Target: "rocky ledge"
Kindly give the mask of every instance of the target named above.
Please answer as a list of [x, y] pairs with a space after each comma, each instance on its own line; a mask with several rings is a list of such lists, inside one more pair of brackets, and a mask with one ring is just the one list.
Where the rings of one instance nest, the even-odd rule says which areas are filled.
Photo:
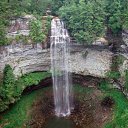
[[[42, 45], [40, 44], [36, 44], [33, 48], [33, 45], [29, 44], [30, 45], [18, 44], [13, 44], [15, 45], [3, 46], [5, 47], [0, 47], [0, 70], [0, 74], [2, 74], [5, 66], [5, 64], [10, 64], [14, 71], [15, 76], [18, 77], [24, 74], [37, 71], [49, 71], [51, 66], [50, 54], [50, 50], [48, 49], [42, 49]], [[106, 73], [107, 72], [111, 70], [112, 57], [112, 53], [109, 51], [105, 49], [101, 50], [96, 50], [88, 48], [83, 48], [75, 49], [74, 47], [72, 48], [71, 49], [71, 56], [69, 59], [70, 64], [71, 66], [70, 71], [77, 74], [86, 75], [90, 75], [92, 76], [104, 78]]]

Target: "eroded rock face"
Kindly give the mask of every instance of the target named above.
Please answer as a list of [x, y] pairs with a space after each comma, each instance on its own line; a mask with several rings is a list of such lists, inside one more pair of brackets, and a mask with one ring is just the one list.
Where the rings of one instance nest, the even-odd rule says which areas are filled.
[[5, 64], [10, 64], [14, 71], [15, 76], [20, 76], [27, 73], [38, 71], [45, 71], [50, 70], [50, 54], [49, 49], [42, 50], [42, 46], [41, 44], [37, 44], [33, 49], [33, 46], [31, 45], [15, 44], [17, 45], [12, 45], [4, 47], [2, 53], [0, 55], [0, 72], [2, 72], [5, 66]]
[[122, 55], [124, 59], [123, 63], [119, 66], [119, 70], [122, 76], [126, 75], [125, 74], [125, 71], [128, 70], [128, 53], [124, 53], [126, 54], [122, 54]]
[[128, 30], [124, 30], [124, 32], [122, 34], [123, 40], [128, 47]]
[[23, 17], [15, 18], [10, 21], [10, 24], [7, 31], [7, 37], [12, 37], [10, 38], [17, 36], [17, 35], [21, 35], [28, 36], [29, 34], [29, 30], [30, 32], [29, 27], [29, 22], [36, 19], [33, 15], [26, 15]]
[[110, 71], [111, 69], [110, 70], [112, 59], [112, 53], [107, 51], [101, 51], [91, 50], [87, 50], [85, 51], [77, 52], [71, 55], [70, 63], [71, 63], [72, 72], [77, 73], [75, 74], [88, 75], [99, 77], [104, 77], [106, 76], [106, 72]]
[[[5, 66], [5, 64], [10, 64], [13, 69], [14, 69], [14, 73], [16, 77], [20, 76], [27, 73], [38, 71], [49, 71], [51, 67], [50, 50], [48, 49], [43, 49], [42, 51], [42, 46], [41, 44], [37, 44], [33, 49], [33, 46], [31, 45], [16, 44], [14, 45], [7, 46], [5, 47], [1, 47], [0, 60], [0, 72], [2, 73]], [[110, 51], [102, 50], [100, 51], [96, 50], [84, 49], [80, 50], [80, 49], [75, 51], [73, 48], [71, 51], [71, 56], [69, 59], [70, 64], [71, 66], [70, 71], [76, 73], [76, 74], [87, 75], [92, 75], [92, 76], [104, 78], [106, 72], [110, 71], [111, 64], [112, 60], [112, 54]]]

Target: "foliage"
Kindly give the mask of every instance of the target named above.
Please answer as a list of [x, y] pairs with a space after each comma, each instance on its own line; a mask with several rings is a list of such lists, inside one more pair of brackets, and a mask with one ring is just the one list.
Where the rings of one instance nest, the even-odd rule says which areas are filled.
[[36, 13], [35, 12], [40, 15], [45, 15], [47, 9], [50, 5], [52, 1], [53, 0], [31, 0], [30, 5], [28, 8], [28, 11], [32, 13]]
[[8, 65], [6, 65], [4, 71], [4, 76], [3, 83], [0, 87], [0, 112], [1, 112], [7, 109], [10, 103], [11, 104], [15, 102], [20, 99], [20, 97], [23, 91], [27, 86], [36, 85], [43, 79], [44, 79], [49, 76], [50, 76], [50, 73], [46, 72], [42, 72], [34, 73], [27, 74], [23, 76], [17, 80], [15, 80], [15, 79], [12, 68]]
[[96, 38], [102, 35], [103, 35], [104, 29], [104, 24], [103, 26], [104, 20], [103, 2], [101, 0], [91, 1], [85, 1], [81, 0], [77, 3], [73, 1], [66, 4], [59, 9], [59, 14], [66, 23], [68, 28], [71, 33], [71, 37], [72, 35], [78, 42], [85, 43], [89, 43], [93, 42]]
[[[109, 30], [114, 34], [116, 34], [121, 33], [123, 28], [128, 28], [128, 4], [127, 0], [46, 0], [10, 0], [4, 1], [6, 0], [1, 0], [0, 3], [0, 20], [1, 18], [0, 25], [0, 45], [3, 45], [8, 43], [6, 36], [6, 29], [8, 25], [9, 21], [12, 17], [20, 16], [26, 14], [35, 14], [40, 16], [45, 15], [47, 8], [51, 9], [53, 15], [58, 15], [63, 18], [63, 19], [66, 23], [69, 30], [71, 34], [71, 36], [75, 38], [77, 42], [84, 43], [91, 43], [96, 40], [97, 37], [104, 36], [105, 32], [105, 30]], [[45, 33], [41, 33], [40, 28], [38, 33], [37, 33], [36, 28], [41, 27], [39, 22], [37, 20], [37, 23], [33, 23], [33, 30], [31, 30], [37, 34], [32, 34], [31, 32], [32, 39], [33, 41], [40, 42], [42, 38], [44, 39], [46, 35]]]
[[46, 35], [48, 35], [48, 33], [51, 27], [51, 17], [48, 16], [46, 19], [45, 28], [43, 31], [45, 34]]
[[111, 31], [110, 35], [111, 34], [113, 34], [116, 36], [121, 33], [123, 28], [128, 28], [128, 4], [127, 0], [103, 0], [70, 0], [72, 1], [66, 0], [58, 0], [59, 5], [56, 4], [56, 11], [58, 7], [59, 9], [59, 15], [65, 20], [70, 31], [72, 36], [79, 42], [87, 43], [89, 42], [90, 43], [94, 41], [98, 36], [103, 36], [103, 34], [107, 29], [107, 33]]
[[[6, 31], [9, 24], [10, 19], [12, 19], [14, 17], [18, 17], [23, 15], [27, 13], [28, 14], [37, 14], [41, 16], [44, 14], [45, 14], [47, 8], [49, 4], [50, 2], [51, 4], [51, 0], [22, 0], [18, 1], [20, 0], [1, 0], [0, 3], [0, 20], [1, 18], [0, 23], [0, 45], [5, 45], [9, 43], [9, 41], [6, 37]], [[43, 37], [44, 40], [45, 36], [44, 34], [40, 32], [40, 28], [39, 31], [39, 32], [32, 36], [34, 41], [35, 39], [38, 43]], [[40, 23], [39, 22], [38, 20], [36, 24], [35, 22], [35, 26], [32, 26], [36, 28], [37, 28], [37, 29], [41, 27]], [[35, 37], [33, 36], [37, 35], [39, 36]], [[35, 29], [35, 31], [36, 33], [37, 31]]]
[[34, 72], [36, 73], [31, 73], [24, 75], [16, 81], [17, 85], [17, 89], [15, 90], [17, 90], [17, 94], [21, 94], [25, 88], [32, 85], [36, 85], [40, 83], [39, 82], [43, 79], [45, 79], [45, 78], [50, 76], [51, 74], [47, 72], [36, 72], [38, 73]]
[[34, 72], [36, 73], [31, 73], [24, 75], [16, 81], [16, 86], [17, 84], [16, 89], [16, 94], [18, 98], [22, 93], [25, 88], [32, 85], [36, 85], [40, 83], [39, 82], [43, 79], [45, 79], [45, 78], [50, 76], [51, 74], [47, 72], [36, 72], [38, 73]]
[[15, 78], [13, 72], [13, 70], [10, 65], [6, 64], [8, 65], [5, 65], [4, 72], [3, 84], [6, 85], [10, 85], [8, 84], [13, 85], [15, 82]]
[[26, 124], [27, 121], [31, 118], [29, 114], [29, 112], [31, 109], [32, 104], [36, 101], [36, 100], [44, 91], [50, 89], [48, 88], [43, 88], [43, 91], [42, 89], [35, 91], [34, 91], [28, 95], [23, 95], [21, 99], [15, 104], [13, 105], [9, 111], [5, 111], [7, 112], [1, 114], [2, 119], [0, 121], [0, 126], [4, 126], [4, 128], [23, 128]]
[[1, 89], [0, 98], [1, 96], [0, 103], [0, 111], [6, 109], [10, 103], [14, 103], [15, 101], [15, 97], [14, 99], [15, 95], [15, 76], [14, 78], [12, 67], [11, 69], [10, 65], [5, 65], [4, 74], [3, 83]]
[[124, 64], [123, 63], [126, 58], [124, 56], [120, 55], [117, 55], [113, 57], [112, 60], [111, 68], [112, 72], [117, 72], [120, 66]]
[[120, 72], [116, 71], [111, 71], [107, 73], [106, 72], [107, 77], [111, 79], [119, 79], [121, 75], [120, 76]]
[[105, 80], [104, 81], [103, 79], [99, 85], [99, 89], [104, 92], [107, 91], [109, 91], [110, 87], [109, 82]]
[[[0, 20], [1, 18], [0, 23], [0, 45], [5, 45], [9, 43], [9, 41], [6, 37], [6, 30], [9, 24], [9, 22], [12, 17], [21, 16], [24, 11], [24, 9], [22, 5], [21, 7], [21, 2], [17, 0], [1, 0], [0, 3]], [[27, 1], [29, 0], [24, 0]]]
[[2, 45], [6, 45], [7, 44], [7, 40], [5, 30], [6, 27], [2, 24], [0, 22], [0, 47]]
[[121, 30], [122, 31], [123, 26], [127, 26], [126, 25], [128, 21], [128, 4], [127, 0], [104, 0], [105, 2], [105, 6], [106, 22], [106, 26], [111, 29], [114, 34], [118, 34]]
[[46, 37], [44, 33], [42, 31], [42, 23], [38, 20], [32, 20], [30, 24], [30, 37], [33, 41], [35, 43], [42, 42]]
[[115, 105], [113, 109], [113, 116], [112, 121], [106, 124], [105, 127], [106, 128], [126, 128], [128, 125], [128, 102], [126, 98], [122, 93], [115, 89], [110, 88], [110, 87], [107, 81], [102, 81], [99, 87], [100, 87], [100, 88], [104, 93], [106, 97], [110, 96], [111, 97], [114, 99], [115, 103]]
[[59, 9], [59, 8], [63, 6], [66, 0], [52, 0], [51, 7], [53, 16], [54, 15], [56, 15]]
[[31, 38], [33, 42], [36, 43], [41, 42], [42, 43], [46, 41], [48, 34], [48, 33], [50, 29], [51, 21], [51, 17], [48, 16], [43, 23], [39, 20], [32, 20], [30, 24], [30, 40]]
[[6, 28], [7, 23], [8, 25], [8, 19], [10, 15], [11, 17], [10, 9], [10, 5], [9, 7], [8, 3], [3, 0], [1, 0], [0, 3], [0, 45], [3, 45], [7, 43], [6, 34], [6, 30], [5, 32]]

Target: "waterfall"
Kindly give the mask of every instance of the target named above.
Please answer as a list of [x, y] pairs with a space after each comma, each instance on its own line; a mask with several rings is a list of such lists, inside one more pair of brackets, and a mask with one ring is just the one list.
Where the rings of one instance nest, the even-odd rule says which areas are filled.
[[70, 115], [71, 111], [71, 110], [73, 107], [73, 100], [72, 84], [71, 75], [69, 72], [69, 62], [68, 60], [70, 55], [69, 48], [68, 46], [70, 42], [70, 38], [68, 34], [67, 29], [65, 29], [64, 23], [58, 18], [54, 18], [51, 23], [51, 39], [50, 37], [51, 43], [50, 49], [51, 55], [51, 67], [53, 83], [54, 102], [55, 106], [55, 113], [58, 117], [62, 117]]

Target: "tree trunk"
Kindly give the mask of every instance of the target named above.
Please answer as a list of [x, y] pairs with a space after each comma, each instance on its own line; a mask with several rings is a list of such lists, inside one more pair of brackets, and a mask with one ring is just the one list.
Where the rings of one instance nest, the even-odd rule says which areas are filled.
[[124, 44], [123, 38], [122, 35], [122, 31], [123, 31], [121, 27], [118, 32], [114, 33], [111, 28], [107, 27], [106, 37], [109, 43], [109, 44], [113, 46], [112, 49], [113, 53], [114, 52], [120, 51], [121, 47], [120, 46]]

